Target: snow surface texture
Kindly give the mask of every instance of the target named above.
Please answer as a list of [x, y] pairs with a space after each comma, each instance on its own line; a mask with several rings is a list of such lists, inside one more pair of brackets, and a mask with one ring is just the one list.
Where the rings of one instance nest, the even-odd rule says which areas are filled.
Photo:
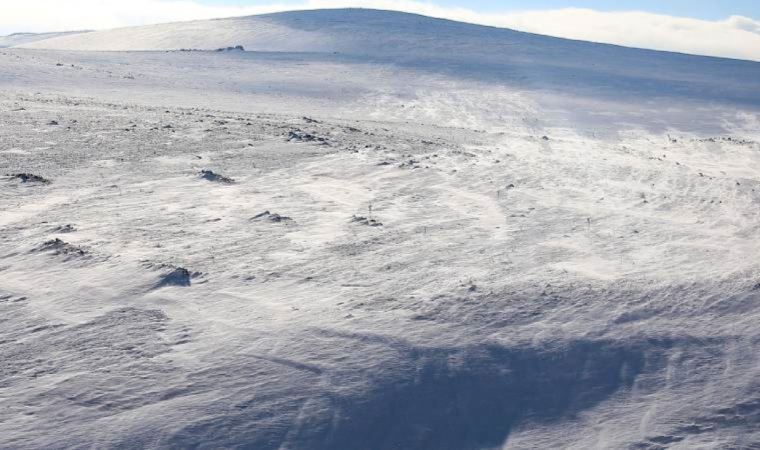
[[[385, 449], [604, 448], [758, 448], [760, 444], [760, 93], [760, 64], [594, 45], [378, 11], [334, 10], [146, 27], [57, 38], [31, 45], [65, 50], [3, 49], [0, 58], [0, 448], [120, 447], [124, 448]], [[238, 45], [265, 52], [84, 52], [91, 49], [164, 50], [173, 47], [214, 49]], [[462, 47], [441, 48], [441, 37]]]
[[13, 47], [32, 43], [36, 41], [45, 40], [57, 37], [85, 33], [85, 31], [80, 32], [62, 32], [40, 33], [17, 33], [6, 36], [0, 36], [0, 48]]

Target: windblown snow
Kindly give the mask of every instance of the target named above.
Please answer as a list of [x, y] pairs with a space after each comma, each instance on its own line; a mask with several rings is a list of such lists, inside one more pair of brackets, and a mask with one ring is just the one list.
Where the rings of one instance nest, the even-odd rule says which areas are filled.
[[0, 448], [225, 448], [286, 449], [759, 448], [760, 439], [760, 63], [657, 52], [565, 40], [391, 12], [351, 9], [310, 11], [130, 28], [17, 41], [0, 56]]
[[6, 36], [0, 36], [0, 48], [4, 48], [24, 45], [33, 43], [34, 41], [46, 40], [58, 37], [71, 35], [75, 34], [86, 33], [86, 31], [80, 32], [62, 32], [40, 33], [17, 33]]

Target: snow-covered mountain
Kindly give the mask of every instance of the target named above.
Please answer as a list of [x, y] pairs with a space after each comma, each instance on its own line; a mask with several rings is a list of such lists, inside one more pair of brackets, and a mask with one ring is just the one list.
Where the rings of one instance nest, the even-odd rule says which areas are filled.
[[[571, 41], [391, 12], [352, 9], [316, 11], [129, 28], [44, 39], [0, 51], [0, 448], [222, 448], [289, 449], [756, 448], [760, 442], [760, 115], [760, 63], [666, 53]], [[182, 51], [238, 46], [248, 51]]]
[[[602, 101], [606, 106], [605, 114], [625, 115], [618, 120], [630, 123], [642, 118], [655, 122], [665, 113], [678, 109], [690, 110], [692, 120], [705, 127], [716, 118], [713, 110], [700, 117], [698, 111], [710, 106], [724, 104], [743, 107], [760, 105], [760, 78], [756, 76], [759, 63], [643, 50], [568, 40], [395, 12], [359, 9], [288, 12], [258, 16], [134, 27], [57, 37], [33, 42], [20, 47], [74, 51], [148, 51], [189, 49], [212, 50], [242, 45], [247, 51], [286, 54], [309, 54], [308, 59], [333, 59], [356, 66], [362, 63], [382, 63], [419, 72], [445, 75], [455, 78], [509, 86], [514, 91], [530, 90], [534, 99], [549, 91], [549, 101], [585, 98], [583, 104], [548, 105], [549, 110], [568, 109], [575, 122], [589, 109], [592, 113]], [[670, 126], [676, 118], [671, 116], [662, 120]], [[313, 84], [315, 78], [303, 73]]]

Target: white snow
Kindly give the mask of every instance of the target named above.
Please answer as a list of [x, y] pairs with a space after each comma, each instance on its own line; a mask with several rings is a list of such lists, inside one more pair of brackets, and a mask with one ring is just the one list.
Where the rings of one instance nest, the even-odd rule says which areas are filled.
[[77, 34], [86, 33], [86, 31], [76, 32], [61, 32], [39, 33], [16, 33], [6, 36], [0, 36], [0, 48], [19, 46], [32, 43], [37, 41], [46, 40], [58, 37], [67, 36]]
[[[58, 37], [0, 51], [0, 174], [34, 173], [52, 181], [47, 184], [0, 178], [0, 423], [2, 448], [86, 447], [321, 449], [652, 448], [751, 448], [760, 441], [759, 346], [760, 289], [760, 64], [655, 52], [570, 41], [381, 11], [329, 10], [132, 28]], [[243, 44], [248, 52], [167, 51], [181, 48], [212, 49]], [[198, 176], [204, 168], [235, 180], [220, 184]], [[292, 219], [274, 222], [264, 211]]]

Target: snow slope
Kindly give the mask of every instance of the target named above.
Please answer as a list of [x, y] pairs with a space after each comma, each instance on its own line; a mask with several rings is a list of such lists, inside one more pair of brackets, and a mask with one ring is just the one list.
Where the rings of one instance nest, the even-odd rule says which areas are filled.
[[242, 44], [256, 52], [83, 52], [88, 35], [51, 39], [67, 49], [0, 49], [0, 211], [0, 448], [228, 448], [291, 449], [756, 448], [760, 443], [760, 227], [760, 104], [757, 97], [759, 63], [686, 56], [567, 41], [394, 13], [341, 9], [98, 32], [101, 49], [137, 43], [133, 50], [173, 45], [208, 48]]
[[[616, 122], [637, 123], [647, 119], [660, 129], [665, 125], [657, 120], [671, 125], [685, 115], [673, 111], [688, 111], [697, 128], [706, 128], [711, 121], [714, 129], [723, 122], [715, 120], [714, 106], [728, 104], [731, 109], [756, 108], [760, 103], [760, 80], [757, 76], [758, 63], [626, 48], [561, 39], [394, 12], [358, 9], [290, 12], [268, 15], [126, 28], [36, 41], [23, 47], [72, 51], [93, 50], [147, 51], [152, 50], [203, 49], [210, 50], [237, 45], [258, 53], [240, 57], [252, 61], [272, 58], [271, 54], [298, 55], [291, 59], [347, 64], [352, 67], [382, 64], [391, 68], [447, 76], [455, 79], [504, 86], [512, 92], [531, 91], [531, 99], [546, 100], [545, 110], [567, 110], [574, 123], [585, 116], [598, 125], [598, 113], [609, 116]], [[318, 82], [318, 74], [301, 74], [309, 84]], [[243, 74], [237, 76], [256, 78], [255, 74]]]
[[88, 31], [73, 31], [71, 32], [62, 32], [40, 33], [16, 33], [6, 36], [0, 36], [0, 48], [4, 48], [24, 45], [43, 40], [51, 39], [57, 37], [67, 36], [85, 33]]

